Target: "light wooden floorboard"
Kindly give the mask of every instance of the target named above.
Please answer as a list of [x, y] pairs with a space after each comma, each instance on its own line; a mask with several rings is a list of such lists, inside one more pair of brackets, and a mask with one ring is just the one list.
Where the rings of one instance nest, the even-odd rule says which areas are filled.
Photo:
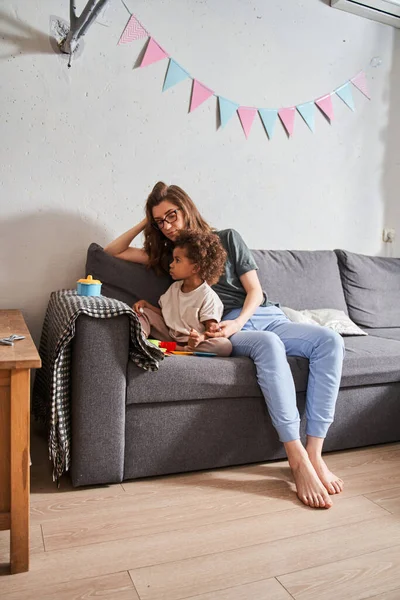
[[[40, 524], [35, 524], [30, 526], [30, 553], [44, 552], [44, 547], [42, 534], [42, 530]], [[9, 558], [10, 540], [10, 531], [0, 531], [0, 563], [4, 562], [8, 562]]]
[[[358, 505], [351, 510], [351, 516], [344, 509], [346, 502], [337, 503], [337, 519], [332, 511], [314, 511], [305, 507], [290, 511], [278, 522], [275, 515], [236, 520], [231, 522], [201, 527], [193, 527], [159, 534], [135, 537], [131, 539], [110, 541], [47, 552], [36, 556], [29, 574], [19, 574], [19, 583], [15, 577], [4, 578], [3, 589], [13, 591], [16, 584], [36, 586], [51, 573], [61, 582], [76, 578], [91, 577], [123, 570], [146, 568], [158, 564], [163, 572], [176, 571], [176, 562], [193, 560], [194, 564], [226, 562], [225, 554], [231, 552], [234, 560], [232, 567], [236, 569], [236, 552], [238, 561], [252, 559], [253, 553], [263, 557], [257, 577], [237, 581], [240, 584], [285, 573], [276, 563], [282, 548], [291, 555], [300, 551], [303, 537], [300, 533], [313, 531], [319, 533], [307, 533], [311, 543], [321, 543], [326, 540], [327, 533], [334, 538], [343, 535], [349, 543], [346, 547], [348, 556], [357, 555], [361, 544], [364, 549], [368, 542], [373, 550], [386, 547], [389, 528], [392, 538], [400, 541], [400, 523], [378, 506], [364, 498], [347, 500]], [[324, 561], [320, 555], [310, 556], [306, 555], [300, 556], [302, 568], [319, 565]], [[340, 559], [341, 546], [330, 548], [331, 560]], [[277, 555], [270, 556], [270, 550], [277, 545]], [[359, 505], [361, 501], [365, 504], [365, 518]], [[374, 535], [367, 533], [366, 519]], [[149, 579], [150, 592], [156, 589]], [[229, 577], [222, 587], [227, 587], [230, 582]], [[336, 524], [333, 528], [330, 519], [334, 519]], [[63, 565], [62, 570], [56, 569], [59, 564]], [[357, 521], [355, 525], [349, 525], [353, 520]], [[297, 512], [297, 520], [292, 514]], [[264, 574], [265, 566], [269, 572]], [[206, 589], [201, 592], [211, 591]]]
[[366, 495], [367, 498], [376, 503], [380, 506], [384, 508], [388, 511], [393, 514], [400, 515], [400, 487], [392, 489], [376, 492]]
[[178, 600], [200, 593], [207, 593], [224, 588], [228, 585], [240, 585], [265, 578], [273, 577], [354, 557], [400, 544], [400, 522], [393, 516], [387, 516], [364, 523], [333, 528], [319, 532], [297, 535], [297, 528], [293, 532], [293, 537], [255, 545], [251, 545], [233, 550], [140, 568], [130, 571], [137, 590], [142, 600], [155, 600], [161, 598], [165, 600]]
[[229, 588], [227, 589], [199, 595], [191, 596], [189, 600], [293, 600], [292, 597], [275, 578], [272, 578], [252, 583]]
[[[42, 524], [46, 551], [75, 547], [81, 547], [85, 545], [139, 537], [143, 557], [148, 547], [154, 559], [163, 562], [162, 553], [166, 551], [171, 561], [173, 552], [184, 553], [183, 558], [208, 554], [211, 547], [214, 552], [218, 552], [293, 536], [294, 529], [297, 536], [310, 532], [356, 523], [387, 515], [387, 511], [362, 496], [338, 502], [335, 511], [320, 511], [316, 514], [308, 508], [302, 506], [296, 509], [272, 514], [259, 514], [255, 516], [245, 517], [241, 512], [240, 506], [225, 511], [223, 520], [218, 505], [210, 506], [208, 520], [212, 520], [213, 514], [217, 514], [216, 520], [206, 525], [201, 525], [201, 515], [198, 523], [195, 510], [190, 510], [182, 521], [180, 511], [170, 511], [168, 523], [155, 517], [153, 521], [149, 512], [138, 513], [136, 519], [126, 519], [124, 515], [90, 517], [83, 520], [69, 521], [63, 525], [56, 521]], [[199, 512], [202, 513], [202, 507], [198, 507]]]
[[[347, 600], [366, 598], [377, 600], [400, 600], [400, 556], [400, 443], [330, 454], [326, 458], [330, 468], [345, 479], [345, 493], [333, 498], [334, 506], [329, 510], [313, 510], [303, 506], [296, 497], [290, 471], [286, 461], [134, 481], [115, 485], [73, 489], [67, 477], [62, 481], [60, 490], [52, 483], [45, 442], [32, 435], [31, 571], [10, 576], [5, 565], [0, 564], [0, 600], [75, 600], [92, 597], [115, 600], [298, 600], [313, 598]], [[0, 532], [0, 563], [8, 559], [8, 532]]]
[[352, 600], [360, 600], [368, 598], [373, 598], [378, 594], [387, 593], [386, 590], [395, 590], [400, 587], [400, 546], [395, 546], [387, 549], [340, 561], [280, 577], [278, 579], [296, 600], [335, 600], [343, 598], [348, 598]]
[[400, 598], [400, 588], [395, 589], [389, 592], [385, 592], [376, 596], [373, 597], [369, 600], [399, 600]]
[[[300, 503], [295, 495], [288, 468], [285, 463], [279, 462], [275, 472], [286, 478], [283, 482], [275, 476], [267, 476], [266, 469], [275, 470], [273, 465], [261, 465], [221, 470], [206, 473], [126, 482], [121, 486], [128, 491], [121, 495], [120, 486], [103, 486], [103, 488], [76, 489], [71, 492], [56, 489], [53, 483], [49, 482], [50, 490], [47, 494], [32, 493], [31, 518], [32, 522], [43, 522], [54, 519], [108, 513], [116, 506], [118, 511], [138, 511], [142, 509], [154, 510], [155, 514], [164, 507], [208, 506], [217, 503], [223, 505], [231, 501], [245, 505], [252, 504], [256, 511], [258, 498], [267, 505], [265, 512], [298, 507]], [[330, 467], [344, 476], [346, 483], [344, 497], [348, 498], [354, 496], [389, 489], [400, 483], [400, 474], [394, 473], [391, 465], [382, 468], [383, 459], [376, 459], [377, 450], [369, 451], [361, 450], [362, 455], [358, 461], [354, 450], [352, 451], [352, 474], [344, 475], [344, 467], [339, 468], [343, 460], [341, 455], [329, 455], [327, 460]], [[378, 447], [380, 453], [389, 454], [391, 450], [382, 450]], [[364, 476], [367, 468], [369, 477]], [[160, 481], [163, 491], [160, 495]], [[340, 462], [337, 469], [335, 462]]]
[[137, 594], [130, 576], [127, 572], [123, 572], [89, 579], [82, 579], [70, 582], [47, 586], [38, 593], [37, 589], [28, 589], [22, 590], [6, 595], [7, 600], [86, 600], [94, 597], [103, 600], [140, 600]]

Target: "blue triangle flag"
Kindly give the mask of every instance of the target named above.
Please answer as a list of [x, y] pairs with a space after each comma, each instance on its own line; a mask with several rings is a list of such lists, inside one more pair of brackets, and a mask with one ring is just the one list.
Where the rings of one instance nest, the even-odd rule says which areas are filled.
[[353, 112], [355, 109], [353, 97], [350, 82], [347, 82], [347, 83], [341, 86], [334, 91]]
[[183, 69], [172, 59], [170, 59], [167, 72], [162, 91], [164, 91], [172, 87], [178, 83], [190, 77], [190, 75]]
[[258, 109], [258, 111], [269, 139], [273, 138], [272, 137], [276, 122], [278, 113], [278, 111], [274, 109]]
[[297, 105], [296, 107], [299, 113], [311, 131], [314, 132], [315, 126], [315, 106], [314, 102], [308, 102], [303, 104]]
[[218, 96], [219, 108], [220, 119], [221, 123], [221, 127], [224, 127], [234, 114], [239, 107], [239, 105], [220, 96]]

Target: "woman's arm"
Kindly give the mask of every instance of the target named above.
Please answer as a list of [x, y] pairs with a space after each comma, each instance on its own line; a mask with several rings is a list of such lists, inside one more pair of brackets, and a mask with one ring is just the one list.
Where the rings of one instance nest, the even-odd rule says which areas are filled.
[[241, 330], [244, 325], [254, 313], [263, 301], [263, 294], [256, 270], [251, 270], [244, 274], [239, 278], [246, 292], [246, 296], [244, 304], [240, 314], [235, 320], [222, 321], [220, 324], [220, 332], [205, 332], [206, 337], [227, 337], [227, 338]]
[[240, 315], [234, 320], [239, 324], [239, 331], [251, 317], [263, 301], [264, 297], [259, 279], [256, 270], [251, 270], [243, 275], [239, 278], [246, 292], [246, 298]]
[[146, 264], [148, 263], [148, 255], [143, 249], [130, 247], [130, 243], [143, 231], [147, 223], [147, 217], [139, 223], [107, 245], [104, 249], [105, 252], [115, 257], [137, 263]]

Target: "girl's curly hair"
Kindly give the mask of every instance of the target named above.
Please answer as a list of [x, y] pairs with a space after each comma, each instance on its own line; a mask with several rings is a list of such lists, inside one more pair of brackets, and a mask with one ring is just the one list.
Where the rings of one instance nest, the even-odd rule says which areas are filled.
[[213, 232], [208, 233], [189, 229], [187, 230], [181, 230], [174, 241], [175, 248], [178, 247], [186, 250], [186, 254], [189, 259], [199, 266], [199, 276], [210, 285], [217, 283], [224, 270], [227, 254], [221, 243], [220, 238]]

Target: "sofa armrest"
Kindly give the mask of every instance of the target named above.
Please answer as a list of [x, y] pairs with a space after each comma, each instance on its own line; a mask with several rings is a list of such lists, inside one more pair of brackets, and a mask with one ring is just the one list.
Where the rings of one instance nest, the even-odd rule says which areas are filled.
[[129, 319], [126, 315], [105, 319], [97, 319], [83, 315], [76, 320], [76, 331], [73, 343], [71, 371], [72, 450], [71, 473], [73, 486], [77, 486], [121, 482], [123, 477], [125, 441], [126, 389], [126, 376], [129, 357]]

